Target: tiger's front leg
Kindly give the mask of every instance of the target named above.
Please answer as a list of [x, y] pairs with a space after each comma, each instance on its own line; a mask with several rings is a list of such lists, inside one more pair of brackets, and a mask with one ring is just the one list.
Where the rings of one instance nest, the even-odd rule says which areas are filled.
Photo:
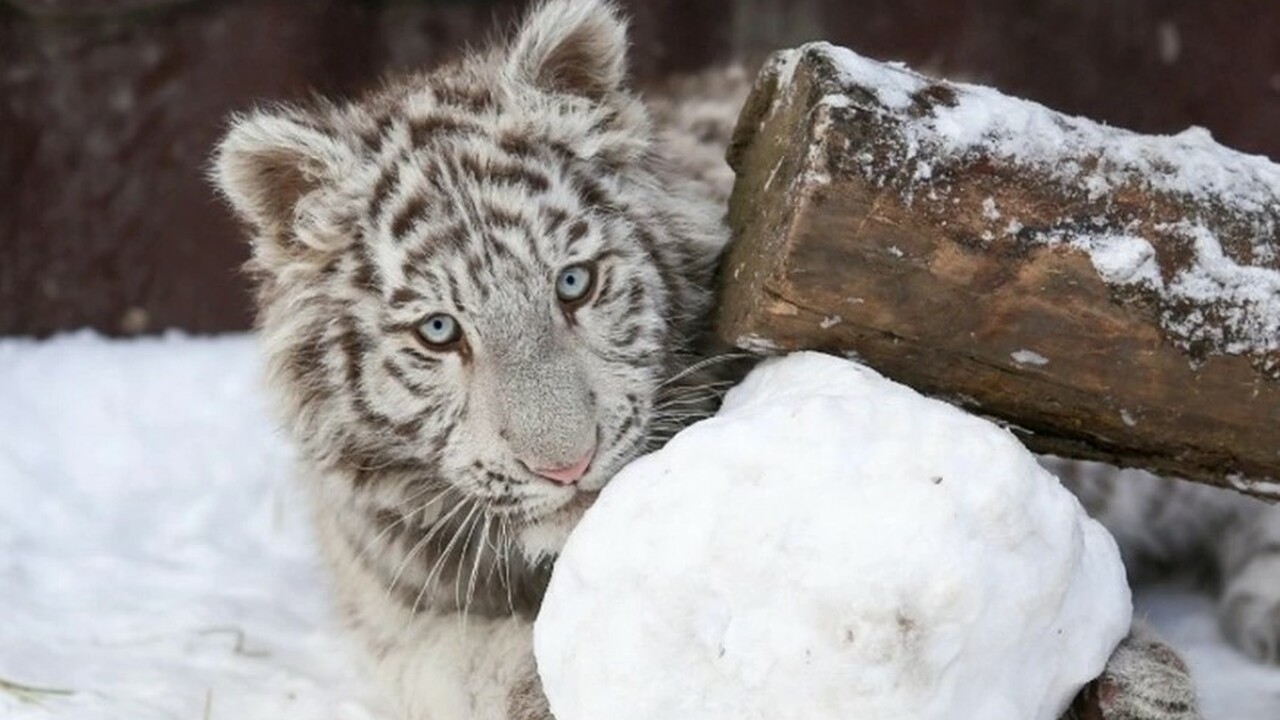
[[394, 705], [397, 720], [552, 720], [537, 678], [532, 651], [532, 629], [530, 621], [512, 616], [501, 618], [461, 617], [458, 613], [418, 616], [404, 632], [373, 653], [375, 673]]

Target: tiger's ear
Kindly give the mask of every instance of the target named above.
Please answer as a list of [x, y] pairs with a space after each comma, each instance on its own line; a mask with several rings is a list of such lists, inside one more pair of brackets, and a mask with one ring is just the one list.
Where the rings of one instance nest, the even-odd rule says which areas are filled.
[[215, 151], [211, 172], [212, 180], [239, 216], [256, 230], [254, 253], [261, 266], [274, 270], [285, 262], [324, 254], [333, 249], [336, 239], [317, 196], [338, 179], [353, 165], [354, 153], [342, 141], [316, 129], [300, 111], [285, 109], [274, 111], [258, 111], [234, 118], [230, 129]]
[[548, 0], [537, 7], [526, 17], [510, 48], [507, 63], [513, 77], [544, 90], [567, 93], [598, 101], [621, 89], [626, 75], [627, 24], [610, 0]]
[[277, 113], [258, 111], [232, 119], [231, 129], [218, 145], [214, 158], [213, 180], [238, 214], [256, 228], [265, 231], [284, 229], [291, 225], [300, 200], [327, 182], [338, 177], [351, 158], [351, 153], [342, 143], [313, 128], [295, 112], [285, 111]]

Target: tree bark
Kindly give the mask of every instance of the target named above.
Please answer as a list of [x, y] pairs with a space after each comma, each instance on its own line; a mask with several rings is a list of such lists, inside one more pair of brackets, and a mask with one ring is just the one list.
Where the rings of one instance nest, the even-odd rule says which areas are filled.
[[717, 328], [722, 338], [743, 348], [769, 352], [814, 349], [855, 357], [891, 378], [1008, 424], [1032, 450], [1139, 467], [1280, 500], [1280, 166], [1219, 147], [1200, 130], [1160, 139], [1111, 129], [978, 88], [928, 78], [819, 43], [775, 56], [761, 73], [740, 119], [729, 158], [737, 176], [728, 217], [735, 237], [723, 262]]

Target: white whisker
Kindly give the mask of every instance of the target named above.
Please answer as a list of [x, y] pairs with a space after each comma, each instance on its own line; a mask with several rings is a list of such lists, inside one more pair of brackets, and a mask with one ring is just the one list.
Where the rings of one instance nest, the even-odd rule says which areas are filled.
[[675, 373], [662, 382], [658, 387], [666, 387], [690, 375], [712, 366], [725, 362], [753, 357], [747, 353], [730, 352], [705, 358]]
[[421, 587], [411, 609], [411, 615], [416, 614], [417, 609], [423, 597], [427, 591], [437, 580], [437, 574], [443, 571], [446, 561], [460, 537], [463, 529], [467, 527], [471, 518], [478, 508], [478, 504], [470, 499], [459, 504], [459, 508], [469, 503], [471, 508], [436, 561]]
[[485, 512], [483, 526], [481, 530], [481, 541], [477, 546], [468, 584], [466, 598], [463, 604], [463, 613], [464, 619], [469, 616], [469, 608], [474, 596], [480, 564], [485, 551], [493, 517]]
[[[448, 524], [449, 520], [459, 512], [466, 504], [465, 500], [456, 505], [443, 517], [438, 520], [436, 525], [423, 536], [411, 549], [398, 566], [386, 590], [388, 597], [393, 592], [403, 572], [419, 551], [443, 528]], [[413, 610], [416, 612], [416, 602]]]
[[[428, 502], [416, 508], [412, 508], [407, 512], [402, 514], [396, 521], [389, 524], [375, 535], [358, 553], [357, 559], [362, 561], [367, 559], [384, 536], [397, 527], [408, 522], [413, 517], [421, 512], [423, 516], [423, 522], [425, 526], [427, 509], [453, 488], [445, 486]], [[427, 491], [435, 488], [435, 486], [428, 486], [410, 496], [405, 502], [410, 502], [414, 499], [421, 497]]]

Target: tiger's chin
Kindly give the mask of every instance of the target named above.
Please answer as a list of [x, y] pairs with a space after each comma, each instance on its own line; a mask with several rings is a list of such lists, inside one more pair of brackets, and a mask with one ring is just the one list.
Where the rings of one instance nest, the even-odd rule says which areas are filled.
[[599, 495], [599, 491], [579, 491], [563, 503], [541, 514], [529, 517], [518, 530], [517, 538], [520, 549], [528, 561], [535, 564], [545, 559], [555, 557], [560, 552], [572, 531]]

